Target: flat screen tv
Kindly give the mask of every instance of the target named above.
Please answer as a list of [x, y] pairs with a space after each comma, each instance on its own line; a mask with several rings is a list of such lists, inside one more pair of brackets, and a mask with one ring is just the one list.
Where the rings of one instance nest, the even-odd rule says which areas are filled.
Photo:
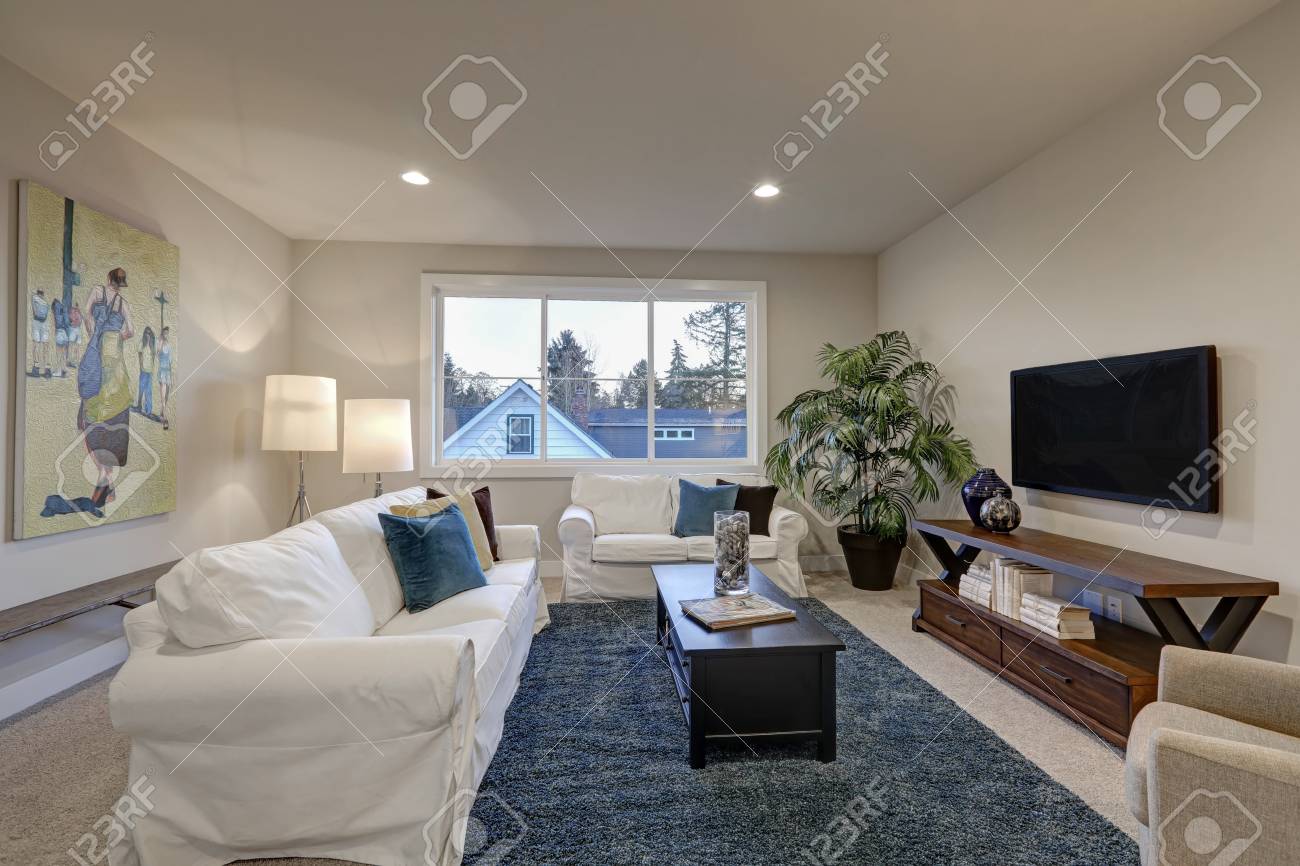
[[1018, 370], [1011, 372], [1012, 484], [1029, 488], [1144, 504], [1168, 499], [1184, 510], [1208, 512], [1218, 511], [1218, 483], [1196, 468], [1206, 466], [1206, 450], [1212, 448], [1218, 428], [1216, 357], [1214, 346], [1201, 346]]

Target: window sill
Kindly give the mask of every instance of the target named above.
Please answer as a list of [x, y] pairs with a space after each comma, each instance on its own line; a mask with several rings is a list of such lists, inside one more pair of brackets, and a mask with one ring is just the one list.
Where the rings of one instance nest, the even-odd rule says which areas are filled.
[[701, 475], [713, 473], [721, 475], [764, 475], [764, 467], [753, 464], [720, 463], [711, 461], [689, 462], [624, 463], [620, 462], [512, 465], [508, 460], [485, 468], [471, 462], [464, 464], [449, 464], [425, 467], [421, 474], [421, 481], [438, 481], [448, 477], [517, 479], [536, 478], [571, 478], [581, 472], [630, 475]]

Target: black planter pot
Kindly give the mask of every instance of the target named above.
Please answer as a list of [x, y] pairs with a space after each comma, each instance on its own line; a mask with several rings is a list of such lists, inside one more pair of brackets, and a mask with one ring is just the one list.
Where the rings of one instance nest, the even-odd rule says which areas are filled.
[[896, 571], [904, 546], [902, 542], [881, 541], [852, 527], [839, 527], [836, 532], [845, 557], [852, 584], [858, 589], [880, 591], [891, 589]]

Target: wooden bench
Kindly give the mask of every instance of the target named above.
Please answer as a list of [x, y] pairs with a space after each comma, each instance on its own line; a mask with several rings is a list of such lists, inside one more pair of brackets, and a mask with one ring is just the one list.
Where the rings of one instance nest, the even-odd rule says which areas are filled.
[[130, 608], [138, 607], [139, 603], [128, 600], [152, 590], [156, 581], [175, 565], [173, 561], [98, 582], [0, 611], [0, 642], [103, 607], [114, 605]]

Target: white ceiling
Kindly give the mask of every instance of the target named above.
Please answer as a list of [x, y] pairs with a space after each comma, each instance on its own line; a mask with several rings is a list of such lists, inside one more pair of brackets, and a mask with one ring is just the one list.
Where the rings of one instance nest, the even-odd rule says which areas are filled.
[[[932, 218], [939, 208], [909, 176], [912, 171], [949, 203], [975, 192], [1133, 88], [1147, 85], [1273, 4], [1274, 0], [881, 0], [836, 3], [781, 0], [658, 0], [654, 2], [308, 2], [187, 2], [140, 0], [70, 4], [4, 2], [0, 7], [0, 53], [76, 101], [84, 96], [150, 32], [156, 73], [112, 120], [128, 134], [294, 238], [325, 238], [380, 182], [388, 181], [334, 236], [345, 239], [480, 244], [591, 246], [598, 242], [532, 175], [544, 181], [597, 236], [614, 248], [707, 249], [876, 253]], [[458, 54], [497, 57], [527, 89], [526, 102], [466, 161], [454, 159], [424, 127], [423, 91]], [[789, 175], [773, 162], [773, 145], [883, 34], [888, 34], [888, 77]], [[763, 179], [781, 183], [783, 195], [765, 202], [744, 195]], [[423, 170], [433, 182], [419, 189], [397, 179], [409, 167]], [[740, 205], [705, 239], [705, 233], [739, 201]]]

